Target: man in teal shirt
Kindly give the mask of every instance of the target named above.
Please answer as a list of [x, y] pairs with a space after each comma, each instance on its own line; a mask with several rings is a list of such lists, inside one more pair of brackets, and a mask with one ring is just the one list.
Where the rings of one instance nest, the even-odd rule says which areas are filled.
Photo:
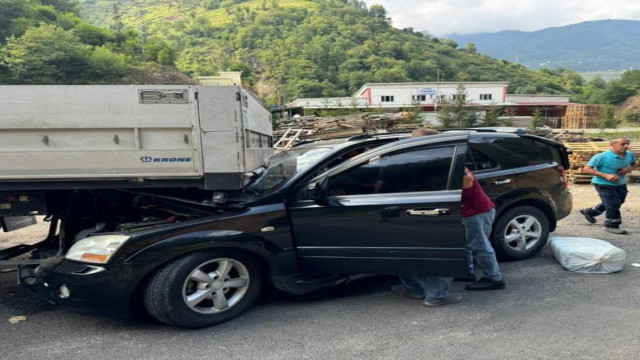
[[605, 212], [605, 220], [604, 225], [606, 231], [616, 234], [627, 234], [626, 230], [620, 229], [621, 220], [620, 207], [625, 201], [628, 192], [626, 183], [627, 179], [627, 174], [634, 170], [638, 167], [637, 159], [628, 149], [630, 142], [627, 138], [622, 137], [611, 140], [611, 149], [602, 153], [593, 156], [584, 167], [583, 171], [593, 175], [592, 182], [601, 199], [601, 203], [593, 207], [579, 210], [590, 224], [596, 222], [595, 217]]

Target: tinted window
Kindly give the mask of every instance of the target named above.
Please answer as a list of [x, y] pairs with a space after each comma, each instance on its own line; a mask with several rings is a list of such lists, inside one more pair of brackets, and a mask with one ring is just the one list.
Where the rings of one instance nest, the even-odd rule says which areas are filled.
[[517, 137], [515, 138], [496, 138], [489, 140], [493, 145], [523, 158], [531, 165], [536, 164], [547, 163], [552, 161], [556, 161], [557, 155], [555, 150], [550, 146], [541, 142], [525, 138]]
[[492, 169], [496, 169], [500, 166], [497, 161], [485, 154], [477, 150], [472, 147], [470, 147], [467, 153], [465, 164], [466, 167], [472, 170], [476, 171], [480, 171]]
[[383, 157], [338, 174], [329, 180], [329, 195], [347, 195], [431, 191], [446, 190], [455, 147], [441, 147], [404, 152]]

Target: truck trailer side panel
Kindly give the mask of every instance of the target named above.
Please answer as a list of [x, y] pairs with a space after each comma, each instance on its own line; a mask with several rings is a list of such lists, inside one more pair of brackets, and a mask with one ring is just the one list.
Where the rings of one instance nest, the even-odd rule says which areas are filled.
[[[204, 189], [237, 189], [243, 185], [246, 173], [265, 164], [271, 154], [271, 116], [250, 94], [238, 86], [140, 85], [0, 86], [0, 164], [0, 183], [39, 182], [45, 187], [47, 182], [66, 181], [71, 187], [78, 182], [102, 182], [112, 180], [143, 182], [150, 180], [182, 180], [178, 184], [184, 184], [184, 180], [197, 180]], [[245, 140], [246, 134], [256, 131], [265, 141], [257, 144], [257, 148], [249, 149]]]

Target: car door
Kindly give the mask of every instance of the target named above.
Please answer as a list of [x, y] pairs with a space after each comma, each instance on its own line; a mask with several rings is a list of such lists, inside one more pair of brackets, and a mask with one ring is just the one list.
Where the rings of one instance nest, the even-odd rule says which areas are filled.
[[368, 157], [360, 158], [358, 163], [346, 163], [301, 186], [312, 188], [319, 197], [314, 200], [298, 197], [287, 204], [301, 268], [327, 272], [395, 274], [406, 272], [418, 272], [434, 275], [467, 277], [470, 273], [465, 256], [465, 242], [460, 210], [461, 190], [464, 162], [467, 147], [465, 136], [458, 136], [457, 141], [449, 143], [421, 141], [407, 145], [388, 147], [381, 153], [376, 151]]

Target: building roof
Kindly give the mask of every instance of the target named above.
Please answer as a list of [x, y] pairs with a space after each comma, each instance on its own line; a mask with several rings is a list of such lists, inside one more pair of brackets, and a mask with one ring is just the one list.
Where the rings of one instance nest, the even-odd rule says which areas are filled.
[[456, 87], [462, 84], [466, 87], [485, 86], [503, 86], [505, 87], [509, 85], [509, 82], [472, 82], [459, 81], [455, 82], [409, 82], [387, 83], [365, 83], [361, 88], [357, 90], [353, 97], [355, 97], [364, 92], [368, 88], [378, 87], [379, 88], [384, 87], [405, 88], [428, 87], [432, 87], [445, 86], [449, 87], [453, 86]]

